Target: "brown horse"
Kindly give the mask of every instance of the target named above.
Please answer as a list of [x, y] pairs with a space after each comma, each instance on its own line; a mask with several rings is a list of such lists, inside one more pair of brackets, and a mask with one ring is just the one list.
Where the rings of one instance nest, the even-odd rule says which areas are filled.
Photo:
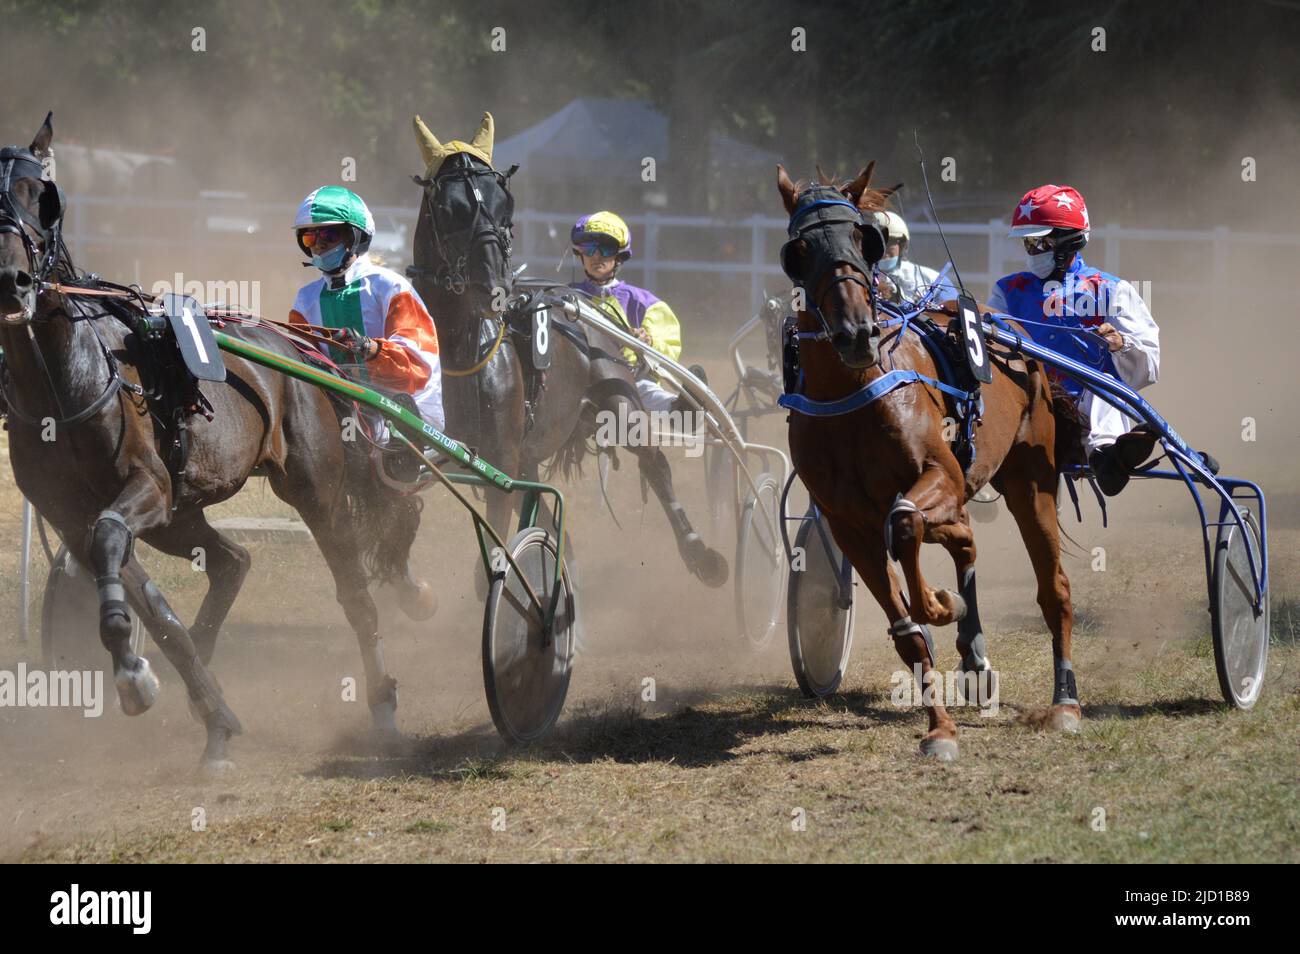
[[[229, 738], [242, 730], [208, 668], [220, 628], [251, 565], [248, 552], [208, 524], [203, 508], [235, 495], [256, 467], [266, 474], [275, 493], [296, 509], [311, 530], [334, 578], [337, 596], [361, 646], [372, 717], [385, 738], [395, 734], [396, 684], [385, 669], [375, 604], [367, 589], [372, 577], [393, 582], [408, 616], [428, 613], [428, 587], [412, 577], [407, 560], [419, 521], [419, 502], [385, 493], [370, 467], [364, 442], [341, 440], [340, 415], [324, 391], [266, 368], [227, 355], [225, 382], [201, 385], [213, 415], [188, 418], [189, 452], [182, 479], [176, 481], [168, 449], [174, 433], [163, 426], [151, 386], [157, 383], [129, 309], [113, 307], [114, 299], [66, 293], [67, 286], [94, 284], [74, 270], [60, 235], [64, 200], [54, 183], [41, 181], [42, 161], [50, 155], [52, 130], [49, 116], [27, 150], [9, 147], [0, 153], [0, 344], [3, 348], [11, 464], [19, 487], [99, 584], [101, 640], [112, 656], [114, 677], [123, 711], [132, 716], [147, 711], [158, 695], [158, 681], [146, 659], [130, 650], [131, 612], [138, 613], [165, 656], [178, 670], [208, 734], [202, 764], [208, 771], [229, 768]], [[136, 537], [169, 555], [202, 560], [210, 586], [191, 629], [186, 629], [131, 551]], [[267, 330], [232, 328], [228, 331], [290, 356], [296, 353], [286, 339]]]
[[[940, 391], [920, 381], [900, 387], [849, 413], [836, 416], [790, 415], [789, 443], [795, 468], [828, 521], [836, 541], [884, 611], [896, 649], [907, 667], [929, 684], [936, 669], [925, 625], [957, 624], [962, 673], [990, 673], [977, 611], [975, 576], [976, 549], [965, 504], [985, 483], [1000, 491], [1017, 523], [1037, 577], [1037, 600], [1052, 634], [1055, 674], [1053, 704], [1042, 720], [1065, 730], [1077, 730], [1081, 714], [1070, 656], [1072, 614], [1069, 583], [1060, 561], [1056, 498], [1059, 456], [1078, 434], [1054, 398], [1045, 370], [1036, 363], [992, 347], [993, 382], [982, 387], [984, 410], [975, 437], [976, 459], [965, 473], [945, 435], [945, 401]], [[805, 291], [805, 307], [797, 316], [805, 397], [817, 401], [837, 400], [856, 393], [894, 368], [913, 369], [935, 380], [941, 376], [932, 357], [914, 334], [897, 341], [901, 328], [882, 336], [870, 269], [884, 251], [873, 217], [894, 190], [869, 188], [874, 162], [846, 186], [826, 182], [802, 189], [778, 166], [777, 185], [791, 222], [791, 240], [782, 251], [782, 263], [791, 279]], [[949, 760], [957, 757], [956, 726], [939, 698], [925, 701], [929, 725], [920, 747], [923, 754]], [[954, 560], [959, 593], [931, 588], [922, 576], [919, 559], [922, 542], [942, 544]], [[888, 561], [891, 554], [900, 563], [908, 591], [905, 597]]]

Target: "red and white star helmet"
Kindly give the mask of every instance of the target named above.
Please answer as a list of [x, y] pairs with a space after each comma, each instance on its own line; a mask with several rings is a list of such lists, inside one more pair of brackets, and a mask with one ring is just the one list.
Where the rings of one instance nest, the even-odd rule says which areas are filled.
[[1056, 229], [1087, 232], [1090, 228], [1089, 216], [1083, 197], [1072, 187], [1047, 184], [1031, 190], [1023, 196], [1013, 213], [1010, 237], [1029, 238], [1047, 235]]

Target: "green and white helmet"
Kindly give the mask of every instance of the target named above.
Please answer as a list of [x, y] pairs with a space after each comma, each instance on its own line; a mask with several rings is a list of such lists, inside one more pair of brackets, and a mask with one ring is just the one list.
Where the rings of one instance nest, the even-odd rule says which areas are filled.
[[[351, 250], [358, 255], [365, 254], [376, 229], [373, 216], [363, 200], [352, 191], [340, 186], [322, 186], [305, 197], [298, 209], [293, 226], [296, 232], [306, 228], [324, 225], [346, 225], [351, 227], [354, 239], [350, 244]], [[305, 254], [312, 254], [299, 240], [299, 245]]]

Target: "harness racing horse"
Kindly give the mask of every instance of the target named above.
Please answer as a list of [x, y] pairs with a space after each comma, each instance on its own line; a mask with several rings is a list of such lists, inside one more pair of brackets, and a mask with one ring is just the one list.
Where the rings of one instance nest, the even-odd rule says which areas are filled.
[[[229, 355], [225, 383], [202, 382], [209, 416], [194, 414], [185, 422], [189, 451], [178, 471], [170, 447], [175, 436], [160, 412], [158, 379], [134, 319], [144, 313], [104, 285], [76, 272], [60, 235], [64, 196], [53, 182], [40, 178], [54, 138], [49, 116], [27, 150], [10, 147], [0, 152], [0, 344], [3, 348], [11, 462], [18, 486], [98, 582], [100, 638], [110, 654], [121, 707], [128, 715], [142, 714], [155, 702], [160, 685], [147, 660], [130, 650], [131, 612], [138, 613], [164, 655], [178, 670], [208, 734], [201, 765], [212, 772], [230, 768], [229, 739], [242, 730], [209, 669], [219, 630], [251, 565], [248, 552], [208, 524], [203, 508], [234, 496], [257, 467], [268, 476], [274, 492], [297, 510], [317, 541], [335, 581], [337, 596], [360, 644], [374, 724], [386, 738], [395, 734], [396, 683], [385, 669], [375, 604], [367, 589], [371, 578], [394, 582], [403, 609], [414, 618], [430, 614], [430, 587], [411, 576], [407, 558], [419, 523], [418, 501], [384, 492], [374, 475], [363, 442], [341, 440], [340, 413], [321, 389]], [[191, 628], [186, 629], [131, 551], [137, 538], [170, 555], [192, 560], [201, 553], [209, 588]], [[230, 327], [229, 332], [293, 357], [298, 354], [285, 337], [267, 329]]]
[[[414, 180], [424, 189], [415, 235], [411, 275], [436, 324], [443, 358], [444, 405], [450, 435], [464, 441], [505, 472], [535, 481], [542, 463], [558, 456], [568, 465], [580, 460], [595, 429], [583, 405], [618, 415], [615, 420], [635, 419], [618, 405], [641, 411], [631, 369], [620, 357], [620, 347], [555, 318], [551, 323], [549, 368], [542, 373], [533, 369], [529, 327], [521, 328], [503, 311], [514, 282], [510, 264], [513, 205], [507, 176], [492, 168], [493, 120], [487, 112], [473, 141], [440, 143], [417, 116], [414, 126], [427, 174]], [[686, 567], [710, 587], [722, 586], [729, 576], [726, 558], [705, 544], [675, 496], [669, 462], [658, 446], [630, 446], [642, 475], [664, 507]], [[488, 489], [488, 523], [505, 531], [515, 502], [508, 494]]]
[[[1068, 731], [1077, 730], [1081, 714], [1071, 659], [1072, 610], [1069, 583], [1060, 561], [1056, 498], [1058, 464], [1079, 439], [1078, 424], [1052, 390], [1044, 367], [1004, 350], [992, 349], [993, 382], [982, 386], [983, 413], [974, 438], [975, 458], [965, 473], [945, 436], [945, 395], [932, 384], [943, 376], [926, 346], [899, 326], [882, 335], [872, 271], [884, 250], [884, 239], [872, 218], [895, 189], [870, 189], [873, 162], [853, 181], [841, 187], [828, 181], [802, 189], [778, 166], [777, 186], [790, 219], [789, 238], [780, 255], [787, 274], [804, 292], [804, 306], [797, 316], [799, 359], [809, 411], [789, 415], [789, 442], [794, 466], [829, 523], [835, 539], [886, 614], [896, 650], [911, 672], [921, 671], [923, 688], [938, 675], [927, 626], [957, 623], [962, 682], [994, 679], [978, 617], [975, 572], [976, 549], [965, 504], [986, 483], [1001, 492], [1017, 523], [1037, 577], [1037, 600], [1052, 635], [1055, 672], [1053, 703], [1039, 720]], [[929, 722], [921, 753], [949, 761], [957, 756], [957, 730], [938, 693], [922, 693]], [[942, 544], [954, 560], [959, 592], [932, 589], [922, 576], [919, 559], [922, 542]], [[815, 404], [872, 395], [850, 412], [818, 413]], [[868, 392], [867, 388], [896, 369], [910, 369], [928, 378], [927, 382], [904, 373]], [[905, 596], [888, 562], [890, 554], [900, 563], [908, 591]], [[930, 312], [947, 324], [947, 314]]]

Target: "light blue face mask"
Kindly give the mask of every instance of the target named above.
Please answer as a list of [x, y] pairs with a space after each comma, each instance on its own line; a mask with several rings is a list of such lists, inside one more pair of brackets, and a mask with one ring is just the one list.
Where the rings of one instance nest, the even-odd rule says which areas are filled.
[[879, 268], [887, 272], [893, 272], [898, 266], [900, 261], [901, 255], [897, 255], [892, 257], [880, 259], [878, 263]]
[[328, 273], [335, 271], [341, 266], [348, 253], [348, 248], [345, 243], [341, 243], [323, 255], [312, 255], [312, 264], [323, 272]]

